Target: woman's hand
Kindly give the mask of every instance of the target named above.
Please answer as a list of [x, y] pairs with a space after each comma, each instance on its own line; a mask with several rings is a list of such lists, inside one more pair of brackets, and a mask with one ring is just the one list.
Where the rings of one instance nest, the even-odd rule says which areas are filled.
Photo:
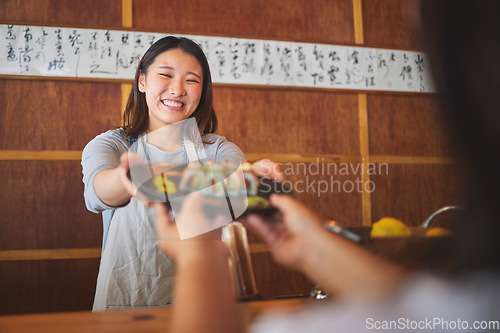
[[259, 176], [273, 179], [280, 182], [284, 180], [284, 176], [282, 172], [279, 164], [268, 159], [264, 159], [256, 162], [252, 164], [252, 169], [255, 174]]
[[129, 152], [123, 154], [120, 158], [118, 166], [112, 169], [105, 169], [97, 173], [93, 183], [95, 191], [98, 197], [106, 204], [113, 207], [117, 207], [127, 203], [131, 198], [136, 196], [145, 201], [145, 196], [138, 193], [137, 189], [127, 175], [131, 166], [141, 163], [143, 164], [142, 158], [138, 155], [134, 153]]
[[[143, 160], [138, 154], [132, 152], [128, 152], [121, 155], [120, 159], [120, 163], [116, 169], [120, 180], [123, 187], [128, 194], [132, 197], [136, 197], [140, 193], [136, 187], [128, 176], [128, 174], [132, 166], [141, 164], [145, 164]], [[144, 197], [140, 199], [145, 199]]]
[[281, 195], [273, 194], [270, 199], [270, 203], [278, 209], [282, 215], [282, 222], [279, 223], [267, 221], [256, 215], [251, 215], [247, 217], [244, 223], [257, 233], [270, 247], [274, 260], [280, 264], [293, 269], [301, 269], [303, 259], [304, 249], [309, 238], [313, 237], [319, 232], [325, 232], [321, 224], [321, 220], [316, 214], [296, 200], [287, 195]]

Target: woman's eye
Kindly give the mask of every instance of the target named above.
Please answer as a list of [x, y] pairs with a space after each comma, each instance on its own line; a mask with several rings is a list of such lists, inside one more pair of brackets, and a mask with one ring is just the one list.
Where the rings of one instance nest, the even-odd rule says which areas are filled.
[[172, 78], [172, 75], [169, 74], [159, 73], [159, 75], [164, 77], [171, 78]]
[[198, 80], [190, 79], [191, 80], [187, 80], [187, 82], [194, 83], [199, 83], [199, 81]]

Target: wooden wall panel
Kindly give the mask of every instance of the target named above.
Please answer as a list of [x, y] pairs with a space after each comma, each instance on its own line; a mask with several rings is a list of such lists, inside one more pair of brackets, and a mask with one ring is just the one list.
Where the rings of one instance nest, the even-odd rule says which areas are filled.
[[[286, 177], [294, 190], [295, 195], [298, 200], [312, 209], [321, 217], [325, 220], [334, 220], [345, 226], [353, 226], [362, 224], [361, 207], [361, 176], [359, 172], [357, 173], [350, 168], [360, 166], [359, 162], [345, 163], [340, 163], [332, 162], [330, 163], [282, 163], [282, 169]], [[349, 168], [349, 172], [345, 174], [345, 164]]]
[[1, 292], [0, 305], [0, 315], [23, 313], [66, 311], [90, 311], [92, 307], [99, 263], [99, 259], [87, 259], [83, 260], [68, 260], [17, 262], [0, 262], [0, 288]]
[[436, 210], [444, 206], [452, 204], [463, 204], [464, 191], [462, 182], [463, 173], [457, 165], [398, 165], [394, 164], [389, 167], [388, 175], [371, 176], [376, 185], [376, 189], [372, 194], [373, 222], [385, 216], [391, 216], [400, 219], [406, 224], [412, 226], [420, 225]]
[[2, 9], [0, 12], [0, 20], [7, 21], [10, 23], [20, 22], [34, 24], [65, 24], [85, 26], [97, 26], [120, 27], [122, 18], [121, 11], [122, 0], [109, 0], [105, 1], [99, 0], [72, 1], [64, 0], [2, 0]]
[[365, 44], [369, 46], [384, 48], [391, 48], [407, 50], [422, 50], [422, 44], [418, 36], [418, 8], [419, 0], [366, 0], [362, 2], [363, 14], [364, 38]]
[[299, 295], [308, 294], [315, 285], [306, 277], [301, 273], [284, 268], [275, 264], [271, 257], [270, 253], [254, 253], [251, 257], [254, 273], [256, 285], [261, 297], [274, 297], [278, 295], [282, 296]]
[[0, 193], [0, 199], [3, 209], [1, 218], [2, 224], [0, 236], [0, 250], [66, 248], [77, 248], [100, 247], [102, 238], [102, 217], [86, 210], [83, 197], [83, 187], [80, 161], [0, 161], [0, 170], [2, 189]]
[[450, 156], [451, 152], [448, 139], [445, 131], [444, 122], [442, 118], [437, 97], [430, 95], [375, 95], [369, 94], [368, 99], [369, 140], [370, 154], [375, 155], [429, 156]]
[[246, 153], [291, 153], [314, 154], [343, 154], [352, 155], [359, 154], [359, 134], [357, 122], [357, 98], [355, 94], [311, 91], [305, 91], [274, 89], [252, 89], [215, 87], [214, 92], [214, 105], [220, 121], [219, 133], [237, 144]]
[[216, 1], [206, 0], [178, 0], [174, 1], [152, 0], [134, 1], [134, 27], [141, 29], [147, 29], [170, 32], [185, 33], [199, 33], [211, 35], [238, 36], [244, 37], [251, 36], [267, 39], [290, 40], [308, 42], [335, 43], [354, 43], [353, 16], [353, 8], [351, 0], [298, 0], [276, 1], [271, 2], [264, 0], [220, 0]]
[[81, 150], [87, 142], [102, 132], [120, 125], [121, 110], [120, 85], [113, 83], [103, 83], [26, 80], [0, 80], [0, 98], [3, 102], [2, 109], [0, 113], [0, 149], [19, 150]]

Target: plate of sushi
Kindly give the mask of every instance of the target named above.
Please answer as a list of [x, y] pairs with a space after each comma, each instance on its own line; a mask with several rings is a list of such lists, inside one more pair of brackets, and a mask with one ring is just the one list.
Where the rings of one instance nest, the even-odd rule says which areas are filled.
[[132, 166], [129, 172], [129, 177], [138, 189], [151, 201], [161, 201], [169, 205], [181, 202], [184, 197], [193, 192], [200, 192], [206, 197], [208, 202], [215, 206], [228, 205], [234, 218], [254, 213], [261, 215], [272, 215], [278, 211], [269, 204], [269, 197], [274, 193], [293, 195], [291, 188], [284, 184], [271, 179], [257, 176], [253, 171], [249, 162], [245, 162], [241, 164], [228, 161], [217, 163], [208, 160], [203, 163], [198, 161], [185, 164], [160, 163], [154, 164], [143, 164]]

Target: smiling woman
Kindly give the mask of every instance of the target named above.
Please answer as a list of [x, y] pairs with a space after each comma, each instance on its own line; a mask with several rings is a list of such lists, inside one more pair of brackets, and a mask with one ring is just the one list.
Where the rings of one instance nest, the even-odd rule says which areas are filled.
[[149, 132], [153, 131], [168, 125], [185, 119], [191, 116], [196, 110], [199, 104], [202, 93], [202, 87], [203, 83], [201, 66], [195, 57], [185, 52], [178, 48], [164, 52], [158, 56], [146, 73], [141, 72], [138, 85], [139, 91], [145, 94], [149, 112]]
[[[175, 274], [172, 260], [156, 248], [156, 235], [152, 208], [147, 207], [135, 197], [135, 190], [127, 176], [130, 161], [140, 157], [149, 163], [169, 162], [183, 164], [195, 159], [210, 159], [215, 162], [230, 160], [237, 162], [246, 159], [238, 147], [224, 138], [213, 133], [217, 127], [217, 119], [212, 103], [212, 84], [208, 63], [202, 49], [190, 39], [169, 36], [159, 40], [145, 53], [136, 70], [134, 85], [124, 113], [122, 127], [99, 135], [86, 145], [82, 157], [84, 193], [87, 208], [93, 212], [102, 212], [104, 225], [103, 247], [93, 310], [166, 305], [172, 302], [171, 289]], [[185, 139], [191, 139], [191, 131], [185, 135], [178, 130], [182, 126], [169, 126], [175, 124], [184, 124], [187, 119], [194, 119], [201, 139], [192, 145], [185, 145]]]

